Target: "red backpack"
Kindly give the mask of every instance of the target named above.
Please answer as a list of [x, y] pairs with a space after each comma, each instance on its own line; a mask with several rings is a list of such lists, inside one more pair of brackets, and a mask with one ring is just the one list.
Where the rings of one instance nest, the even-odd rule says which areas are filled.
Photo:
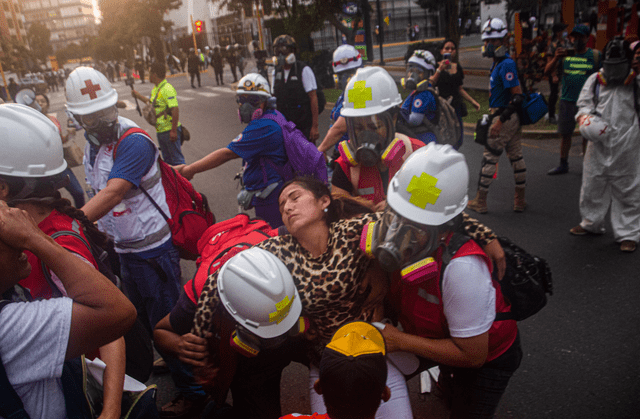
[[[161, 214], [168, 224], [171, 230], [173, 244], [179, 249], [181, 258], [192, 260], [196, 260], [198, 256], [198, 241], [209, 227], [215, 223], [215, 217], [210, 209], [205, 195], [197, 192], [190, 182], [159, 157], [158, 161], [163, 185], [170, 214], [165, 214], [160, 207], [142, 186], [138, 187]], [[113, 156], [115, 160], [118, 145], [122, 139], [131, 134], [139, 133], [149, 137], [147, 133], [140, 128], [130, 128], [119, 138], [114, 148]]]
[[216, 272], [225, 262], [235, 255], [269, 238], [277, 235], [277, 230], [272, 229], [267, 222], [260, 219], [251, 220], [247, 214], [239, 214], [232, 218], [218, 223], [208, 228], [198, 243], [198, 249], [200, 256], [197, 262], [198, 268], [194, 278], [185, 284], [184, 289], [187, 296], [196, 304], [203, 287], [209, 275]]

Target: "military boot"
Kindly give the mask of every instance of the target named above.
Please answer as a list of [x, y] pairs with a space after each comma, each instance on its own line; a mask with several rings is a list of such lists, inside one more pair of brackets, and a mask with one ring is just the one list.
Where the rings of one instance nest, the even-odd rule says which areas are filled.
[[526, 207], [525, 196], [525, 188], [516, 188], [515, 190], [514, 203], [513, 210], [516, 212], [522, 212], [524, 211]]
[[486, 200], [488, 191], [478, 190], [475, 198], [468, 202], [467, 208], [481, 214], [487, 213], [488, 209]]

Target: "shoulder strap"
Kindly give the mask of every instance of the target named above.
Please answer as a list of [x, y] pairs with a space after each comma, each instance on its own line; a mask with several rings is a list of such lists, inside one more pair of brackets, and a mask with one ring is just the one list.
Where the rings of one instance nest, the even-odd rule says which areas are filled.
[[[132, 127], [125, 131], [122, 135], [117, 141], [114, 147], [113, 156], [114, 161], [115, 159], [118, 147], [121, 141], [126, 137], [133, 134], [138, 133], [143, 135], [150, 139], [149, 133], [138, 127]], [[149, 194], [143, 186], [139, 185], [138, 187], [145, 195], [149, 199], [153, 205], [160, 213], [162, 215], [166, 222], [169, 222], [169, 218], [156, 202]], [[157, 170], [162, 170], [160, 166]], [[159, 160], [157, 164], [160, 164]]]
[[[0, 360], [0, 416], [1, 416], [7, 419], [29, 419], [30, 417], [24, 409], [22, 401], [9, 381], [7, 374], [1, 359]], [[0, 300], [0, 311], [12, 301], [7, 300]]]
[[[55, 240], [56, 238], [64, 236], [71, 236], [81, 241], [95, 259], [97, 259], [92, 250], [88, 242], [79, 234], [73, 231], [69, 230], [61, 230], [52, 234], [50, 237]], [[58, 287], [53, 281], [49, 270], [44, 261], [40, 260], [41, 269], [44, 277], [47, 282], [54, 291], [54, 295], [55, 293], [59, 297], [63, 295], [62, 291]]]

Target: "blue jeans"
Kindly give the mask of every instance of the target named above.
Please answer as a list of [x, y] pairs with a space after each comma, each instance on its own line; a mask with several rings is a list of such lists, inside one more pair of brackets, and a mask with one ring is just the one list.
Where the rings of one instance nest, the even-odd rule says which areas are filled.
[[[119, 254], [121, 266], [122, 280], [129, 298], [138, 311], [138, 317], [151, 333], [156, 324], [172, 310], [178, 299], [181, 287], [180, 262], [179, 251], [172, 245], [169, 251], [163, 252], [158, 256], [151, 259], [146, 259], [137, 254]], [[190, 399], [197, 398], [205, 394], [201, 386], [196, 383], [189, 365], [184, 364], [175, 357], [161, 353], [171, 371], [173, 381], [178, 391]], [[160, 275], [159, 268], [163, 271], [165, 275]]]
[[71, 195], [74, 201], [76, 208], [80, 208], [85, 205], [85, 201], [84, 192], [77, 178], [68, 166], [63, 173], [69, 176], [69, 184], [65, 188]]
[[513, 344], [505, 353], [478, 369], [468, 368], [457, 368], [441, 366], [441, 382], [451, 391], [451, 413], [450, 418], [456, 419], [463, 418], [489, 419], [493, 418], [501, 398], [505, 391], [511, 377], [520, 365], [523, 356], [519, 333]]
[[[121, 268], [122, 280], [129, 298], [137, 310], [139, 318], [151, 334], [156, 324], [172, 310], [178, 300], [181, 286], [179, 256], [178, 250], [172, 246], [170, 250], [162, 253], [158, 256], [151, 259], [146, 259], [135, 253], [119, 254]], [[157, 268], [161, 268], [164, 275], [160, 275]]]
[[181, 151], [182, 131], [182, 125], [177, 128], [178, 137], [176, 141], [170, 141], [170, 131], [161, 132], [157, 132], [157, 137], [163, 160], [170, 165], [174, 165], [185, 164], [185, 159]]

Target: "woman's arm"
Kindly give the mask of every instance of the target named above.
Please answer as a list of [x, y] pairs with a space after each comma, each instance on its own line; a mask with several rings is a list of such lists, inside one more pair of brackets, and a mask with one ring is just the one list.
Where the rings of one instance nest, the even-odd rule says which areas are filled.
[[319, 151], [324, 153], [337, 143], [347, 131], [346, 121], [344, 117], [340, 116], [332, 126], [331, 126], [322, 142], [318, 147]]
[[237, 154], [231, 150], [225, 147], [226, 148], [221, 148], [213, 152], [201, 159], [188, 165], [184, 165], [174, 166], [174, 168], [186, 178], [190, 180], [197, 174], [217, 167], [233, 159], [240, 158]]
[[459, 92], [462, 97], [467, 101], [473, 105], [477, 112], [480, 110], [481, 106], [477, 101], [466, 92], [462, 85], [459, 88]]
[[100, 348], [100, 356], [106, 365], [103, 378], [103, 409], [98, 419], [119, 419], [121, 415], [121, 407], [126, 365], [126, 349], [124, 337], [122, 337]]

